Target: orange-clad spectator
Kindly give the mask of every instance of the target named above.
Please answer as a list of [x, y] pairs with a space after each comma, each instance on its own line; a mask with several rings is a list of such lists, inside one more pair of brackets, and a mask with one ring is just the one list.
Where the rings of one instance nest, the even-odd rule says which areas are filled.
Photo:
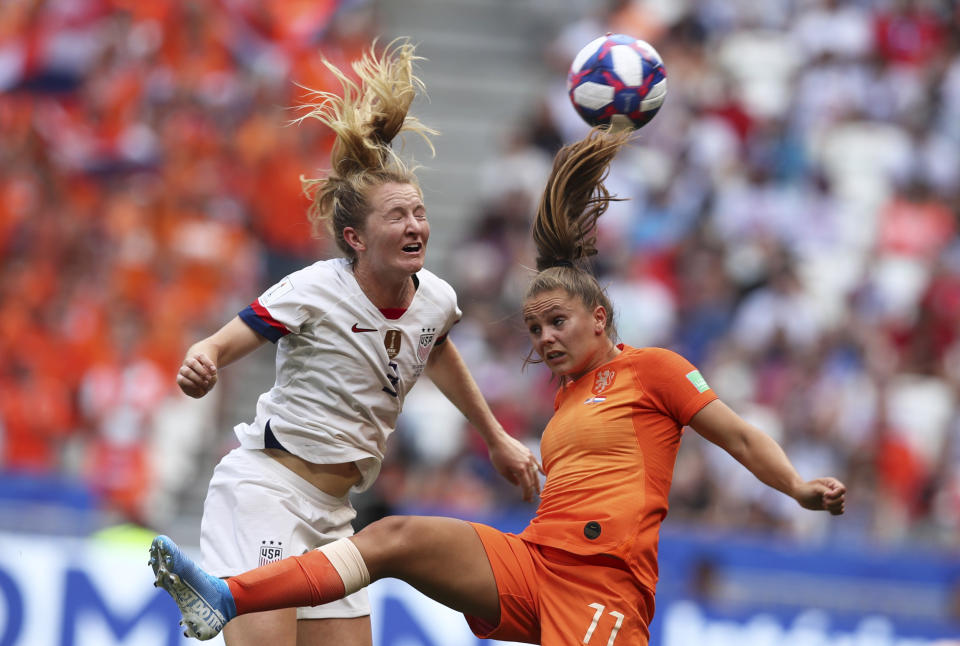
[[62, 362], [61, 367], [69, 376], [69, 381], [74, 388], [78, 387], [83, 375], [93, 365], [106, 361], [113, 353], [109, 332], [109, 319], [106, 298], [101, 288], [92, 277], [83, 273], [65, 279], [68, 283], [62, 294], [61, 318], [58, 326], [51, 331], [53, 336], [60, 338], [63, 342], [63, 351], [70, 360]]
[[[29, 376], [49, 374], [60, 376], [69, 370], [61, 366], [62, 357], [59, 351], [60, 341], [42, 322], [42, 317], [38, 317], [38, 312], [22, 307], [14, 296], [16, 290], [4, 291], [4, 302], [0, 304], [0, 355], [8, 362], [22, 370], [25, 377]], [[15, 282], [11, 287], [17, 287]]]
[[313, 238], [309, 223], [303, 215], [309, 202], [302, 192], [298, 178], [304, 172], [301, 161], [276, 150], [266, 158], [251, 178], [249, 201], [253, 226], [258, 236], [273, 250], [293, 256], [308, 257], [315, 254], [316, 242]]
[[[151, 480], [147, 437], [152, 413], [169, 390], [163, 378], [160, 366], [146, 358], [126, 355], [117, 360], [96, 365], [86, 374], [81, 390], [81, 404], [89, 422], [93, 428], [93, 435], [84, 454], [83, 474], [94, 492], [109, 506], [134, 519], [142, 519], [145, 510], [143, 506]], [[129, 326], [134, 319], [126, 318], [115, 323], [121, 327]], [[122, 330], [121, 334], [135, 336], [135, 328]]]
[[310, 202], [303, 193], [298, 177], [325, 169], [317, 167], [325, 163], [332, 143], [332, 136], [328, 131], [306, 124], [281, 127], [294, 113], [262, 112], [253, 115], [241, 125], [232, 147], [234, 158], [242, 162], [227, 169], [226, 181], [248, 207], [250, 219], [258, 238], [275, 252], [299, 258], [315, 257], [318, 243], [313, 237], [309, 223], [303, 215]]
[[153, 338], [147, 333], [153, 321], [137, 309], [122, 305], [110, 310], [109, 332], [112, 352], [93, 365], [85, 372], [78, 392], [81, 412], [91, 435], [84, 451], [83, 475], [93, 490], [109, 506], [135, 519], [143, 518], [143, 506], [151, 477], [147, 452], [151, 420], [154, 412], [171, 390], [164, 376], [163, 367], [151, 354], [163, 348], [151, 348], [145, 352], [145, 343]]
[[84, 473], [91, 489], [108, 508], [119, 512], [134, 522], [146, 522], [144, 503], [149, 492], [151, 481], [151, 472], [148, 451], [142, 442], [115, 444], [96, 439], [92, 443], [87, 455]]
[[316, 42], [318, 34], [323, 26], [328, 25], [340, 3], [335, 0], [292, 0], [282, 3], [256, 4], [264, 8], [270, 15], [275, 26], [273, 36], [278, 42], [295, 44], [304, 47], [308, 47]]
[[71, 393], [66, 384], [50, 373], [36, 371], [31, 365], [15, 365], [8, 369], [9, 375], [0, 377], [0, 410], [5, 426], [3, 442], [0, 454], [7, 468], [15, 471], [50, 472], [60, 468], [60, 453], [64, 445], [64, 441], [74, 429], [75, 418]]
[[[339, 91], [340, 84], [336, 77], [324, 63], [323, 58], [355, 79], [350, 64], [359, 58], [369, 46], [373, 36], [370, 29], [371, 18], [369, 10], [361, 7], [343, 11], [333, 15], [322, 31], [318, 30], [313, 42], [301, 41], [292, 43], [281, 41], [291, 66], [289, 75], [291, 80], [302, 87], [316, 90]], [[322, 53], [322, 58], [315, 54]], [[380, 46], [387, 44], [381, 41]]]
[[25, 173], [11, 168], [2, 168], [5, 176], [0, 178], [0, 250], [7, 258], [8, 250], [18, 232], [28, 225], [27, 221], [39, 198], [39, 188], [36, 182]]
[[878, 482], [882, 484], [885, 496], [889, 496], [893, 504], [909, 515], [915, 512], [928, 474], [922, 460], [902, 438], [902, 433], [891, 432], [887, 429], [880, 429], [878, 440], [874, 449]]

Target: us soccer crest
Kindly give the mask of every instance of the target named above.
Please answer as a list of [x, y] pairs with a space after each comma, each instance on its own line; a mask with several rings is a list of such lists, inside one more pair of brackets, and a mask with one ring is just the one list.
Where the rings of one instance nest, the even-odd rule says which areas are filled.
[[262, 540], [260, 548], [259, 565], [261, 566], [281, 560], [283, 557], [283, 553], [282, 542], [278, 541], [272, 541]]
[[599, 395], [612, 386], [615, 380], [616, 371], [611, 369], [604, 369], [596, 373], [595, 379], [592, 391], [595, 395]]
[[425, 362], [432, 348], [436, 338], [435, 328], [422, 328], [417, 350], [417, 357], [421, 363]]

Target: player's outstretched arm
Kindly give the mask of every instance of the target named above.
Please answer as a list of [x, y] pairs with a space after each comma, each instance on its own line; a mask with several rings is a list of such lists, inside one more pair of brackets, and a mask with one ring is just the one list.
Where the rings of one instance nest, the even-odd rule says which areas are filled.
[[181, 390], [190, 397], [201, 398], [214, 387], [218, 378], [218, 369], [246, 355], [264, 343], [266, 339], [249, 327], [238, 316], [233, 319], [212, 335], [196, 343], [189, 348], [178, 372], [176, 381]]
[[846, 488], [840, 481], [832, 477], [823, 477], [804, 483], [794, 497], [802, 507], [813, 510], [825, 510], [834, 515], [839, 515], [844, 513]]
[[508, 434], [495, 418], [452, 340], [448, 339], [445, 343], [433, 349], [427, 362], [426, 373], [445, 396], [458, 408], [481, 435], [486, 443], [492, 464], [505, 479], [521, 488], [523, 499], [530, 502], [540, 490], [539, 478], [542, 468], [528, 447]]
[[715, 400], [695, 414], [689, 425], [706, 439], [723, 448], [755, 475], [762, 482], [792, 497], [804, 508], [814, 510], [825, 510], [835, 515], [843, 514], [844, 510], [846, 488], [840, 481], [831, 477], [820, 478], [805, 482], [799, 475], [778, 443], [765, 433], [747, 422], [719, 400]]

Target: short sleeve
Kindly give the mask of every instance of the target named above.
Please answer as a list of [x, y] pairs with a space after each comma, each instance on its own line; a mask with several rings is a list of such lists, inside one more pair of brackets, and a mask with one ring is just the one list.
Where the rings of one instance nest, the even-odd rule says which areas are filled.
[[717, 397], [697, 368], [682, 356], [670, 350], [659, 348], [648, 348], [643, 351], [641, 373], [646, 391], [656, 400], [663, 411], [683, 426], [687, 425], [695, 414]]
[[451, 329], [461, 320], [462, 312], [459, 307], [456, 292], [447, 282], [433, 274], [425, 270], [419, 273], [424, 277], [420, 279], [418, 274], [414, 277], [419, 288], [421, 280], [429, 281], [425, 284], [429, 285], [430, 300], [444, 313], [446, 319], [434, 343], [435, 348], [447, 342]]
[[450, 332], [455, 325], [460, 322], [462, 313], [458, 306], [455, 293], [453, 293], [453, 301], [452, 310], [449, 315], [447, 325], [444, 332], [438, 337], [435, 343], [435, 346], [439, 346], [445, 343], [448, 339]]
[[308, 313], [304, 306], [303, 285], [300, 285], [304, 277], [300, 271], [283, 279], [271, 287], [239, 313], [240, 318], [251, 328], [275, 344], [280, 338], [290, 333], [299, 333], [300, 327], [307, 319]]

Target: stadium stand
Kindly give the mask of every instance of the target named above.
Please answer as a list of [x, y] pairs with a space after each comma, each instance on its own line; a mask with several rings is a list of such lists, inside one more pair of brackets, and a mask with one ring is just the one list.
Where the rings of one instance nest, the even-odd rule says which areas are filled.
[[[599, 32], [624, 30], [652, 41], [666, 61], [671, 92], [663, 109], [613, 170], [609, 186], [624, 197], [601, 222], [602, 275], [620, 308], [619, 327], [625, 343], [673, 347], [692, 359], [723, 398], [777, 436], [803, 474], [837, 473], [851, 489], [848, 516], [842, 524], [792, 512], [791, 502], [754, 485], [722, 454], [690, 434], [678, 460], [670, 521], [765, 531], [818, 541], [839, 533], [885, 542], [955, 546], [960, 528], [960, 241], [960, 12], [955, 3], [913, 0], [670, 3], [618, 0], [588, 13], [584, 3], [537, 0], [518, 2], [217, 2], [50, 1], [0, 4], [0, 433], [0, 468], [5, 482], [46, 482], [48, 486], [5, 487], [4, 504], [45, 505], [64, 482], [82, 493], [63, 504], [152, 525], [195, 524], [206, 473], [232, 440], [230, 426], [253, 413], [237, 405], [271, 378], [268, 352], [230, 369], [210, 400], [185, 401], [171, 379], [186, 346], [233, 315], [274, 279], [329, 250], [310, 238], [298, 178], [324, 168], [329, 135], [307, 127], [285, 127], [302, 86], [334, 90], [316, 51], [340, 64], [353, 58], [380, 30], [423, 40], [424, 74], [433, 102], [421, 108], [448, 137], [424, 183], [436, 230], [433, 261], [457, 287], [465, 316], [454, 337], [506, 428], [534, 446], [548, 412], [529, 403], [551, 401], [552, 386], [534, 366], [520, 370], [525, 344], [516, 311], [531, 258], [526, 229], [553, 151], [585, 130], [564, 97], [565, 69], [573, 52]], [[520, 501], [491, 472], [479, 442], [449, 416], [417, 414], [436, 405], [427, 384], [417, 389], [376, 489], [360, 501], [370, 518], [388, 509], [478, 513]], [[485, 120], [456, 97], [471, 85], [502, 109]], [[496, 14], [480, 11], [514, 11], [491, 49]], [[490, 59], [476, 74], [466, 65]]]

